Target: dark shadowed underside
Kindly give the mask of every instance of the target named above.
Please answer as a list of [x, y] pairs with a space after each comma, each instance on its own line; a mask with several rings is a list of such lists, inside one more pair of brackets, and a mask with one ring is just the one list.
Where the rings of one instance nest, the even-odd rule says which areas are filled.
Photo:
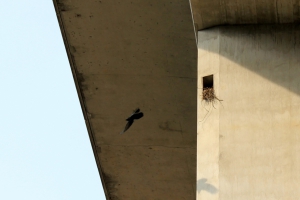
[[[194, 31], [189, 2], [185, 0], [177, 0], [172, 2], [132, 0], [115, 1], [109, 0], [94, 1], [90, 0], [62, 0], [54, 2], [75, 82], [79, 96], [95, 156], [105, 191], [107, 199], [149, 200], [158, 199], [171, 199], [186, 200], [195, 199], [196, 189], [196, 111], [197, 89], [196, 47]], [[120, 134], [124, 129], [128, 116], [138, 106], [145, 115], [136, 121], [132, 125], [124, 134]]]

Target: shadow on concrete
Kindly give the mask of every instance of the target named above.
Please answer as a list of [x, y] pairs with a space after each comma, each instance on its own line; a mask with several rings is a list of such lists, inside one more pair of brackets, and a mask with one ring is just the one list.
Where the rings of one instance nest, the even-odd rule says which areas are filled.
[[197, 182], [197, 192], [199, 193], [203, 190], [210, 193], [211, 194], [216, 194], [218, 191], [218, 189], [214, 186], [211, 184], [207, 183], [207, 179], [203, 178], [201, 180], [200, 178]]
[[[209, 33], [204, 37], [208, 37], [205, 39], [210, 39], [210, 33], [216, 38], [219, 29], [220, 37], [220, 48], [211, 48], [210, 45], [201, 45], [201, 49], [216, 53], [240, 65], [273, 82], [300, 96], [300, 24], [283, 24], [281, 25], [253, 25], [231, 26], [223, 26], [205, 30], [203, 32]], [[225, 70], [226, 66], [222, 66], [220, 62], [220, 71]], [[197, 35], [202, 35], [201, 30]]]

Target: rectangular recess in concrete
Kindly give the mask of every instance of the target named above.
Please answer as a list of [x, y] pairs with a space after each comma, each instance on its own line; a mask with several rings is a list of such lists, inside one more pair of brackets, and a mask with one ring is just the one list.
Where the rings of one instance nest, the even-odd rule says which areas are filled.
[[203, 89], [206, 88], [213, 88], [213, 75], [211, 75], [203, 77]]

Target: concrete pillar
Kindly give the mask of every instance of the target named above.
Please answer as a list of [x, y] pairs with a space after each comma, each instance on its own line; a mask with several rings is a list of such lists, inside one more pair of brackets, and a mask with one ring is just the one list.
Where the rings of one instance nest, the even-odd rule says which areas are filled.
[[219, 157], [219, 105], [216, 105], [218, 109], [213, 109], [212, 104], [209, 104], [202, 100], [203, 81], [202, 77], [213, 74], [214, 87], [217, 93], [219, 93], [219, 71], [220, 61], [218, 52], [219, 46], [219, 35], [218, 31], [214, 29], [215, 30], [208, 30], [199, 32], [198, 43], [198, 93], [197, 138], [197, 199], [215, 200], [219, 198], [219, 167], [218, 163]]
[[[227, 26], [198, 31], [198, 100], [197, 145], [197, 200], [213, 200], [217, 199], [228, 200], [269, 200], [277, 199], [294, 200], [300, 197], [299, 187], [300, 183], [300, 25], [262, 25], [258, 26]], [[213, 105], [202, 100], [203, 76], [213, 75], [215, 95], [223, 102], [216, 100]]]

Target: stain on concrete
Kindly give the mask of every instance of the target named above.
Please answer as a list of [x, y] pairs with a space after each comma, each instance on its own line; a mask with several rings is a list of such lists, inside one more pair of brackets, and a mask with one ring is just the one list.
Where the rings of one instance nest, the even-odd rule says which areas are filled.
[[62, 11], [62, 12], [71, 10], [71, 7], [66, 5], [64, 0], [57, 0], [57, 4], [60, 11]]
[[101, 153], [101, 147], [100, 146], [96, 146], [96, 149], [97, 153]]
[[180, 124], [179, 124], [175, 122], [169, 121], [165, 121], [167, 122], [163, 122], [159, 124], [159, 128], [165, 131], [178, 132], [182, 132], [181, 127], [180, 129]]
[[103, 176], [104, 180], [107, 190], [109, 198], [107, 199], [112, 200], [119, 200], [119, 199], [116, 193], [117, 191], [117, 185], [118, 185], [116, 181], [115, 182], [111, 175], [107, 174], [108, 173], [103, 173]]
[[84, 74], [83, 76], [83, 74], [78, 72], [79, 73], [76, 73], [77, 80], [80, 86], [81, 85], [85, 82]]
[[71, 54], [77, 53], [76, 52], [76, 48], [74, 46], [70, 46], [70, 50]]

